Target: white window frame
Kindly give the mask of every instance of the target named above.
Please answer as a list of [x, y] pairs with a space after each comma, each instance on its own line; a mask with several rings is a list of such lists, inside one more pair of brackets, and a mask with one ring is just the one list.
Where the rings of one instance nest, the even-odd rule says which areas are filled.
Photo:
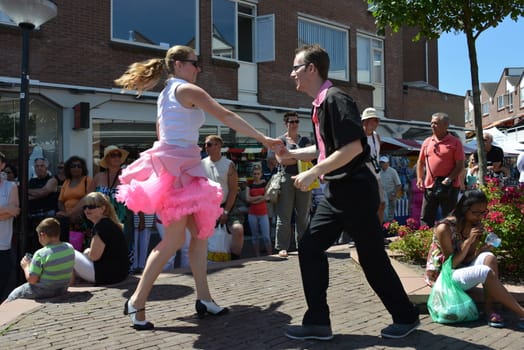
[[[212, 57], [219, 59], [240, 62], [246, 62], [255, 63], [273, 61], [275, 60], [275, 18], [274, 14], [259, 16], [257, 14], [257, 5], [258, 1], [248, 1], [228, 0], [235, 4], [234, 13], [234, 34], [235, 40], [234, 44], [234, 49], [230, 55], [224, 51], [224, 54], [215, 54], [216, 50], [212, 47], [215, 40], [211, 31], [212, 48]], [[253, 52], [251, 61], [247, 61], [239, 59], [239, 46], [238, 23], [239, 17], [246, 18], [251, 18], [253, 35], [252, 34], [251, 44]], [[239, 5], [249, 7], [253, 10], [251, 15], [239, 11]], [[211, 27], [213, 28], [214, 15], [212, 10], [211, 19]]]
[[520, 107], [523, 108], [524, 108], [524, 86], [521, 86], [520, 89]]
[[505, 108], [505, 100], [504, 95], [500, 95], [498, 96], [497, 97], [497, 110], [501, 110]]
[[[136, 46], [153, 48], [157, 49], [159, 48], [168, 50], [172, 46], [179, 44], [183, 44], [185, 43], [171, 42], [162, 42], [157, 45], [135, 41], [128, 39], [117, 38], [113, 36], [113, 9], [113, 0], [111, 0], [111, 8], [110, 19], [111, 23], [110, 34], [110, 40], [114, 42], [123, 43]], [[195, 0], [195, 36], [194, 40], [195, 46], [194, 48], [197, 54], [199, 53], [199, 25], [200, 21], [199, 10], [199, 6], [200, 0]], [[176, 11], [176, 4], [173, 0], [172, 4], [175, 11]], [[144, 6], [147, 6], [147, 2], [144, 2]]]
[[491, 103], [487, 102], [483, 102], [485, 103], [482, 103], [481, 108], [482, 112], [482, 116], [486, 116], [490, 114], [489, 111], [489, 104]]
[[[385, 107], [386, 92], [385, 91], [385, 84], [384, 39], [380, 37], [365, 33], [357, 32], [357, 82], [365, 84], [372, 85], [375, 89], [373, 93], [373, 107], [383, 110]], [[368, 70], [360, 70], [359, 64], [364, 49], [369, 49], [369, 52], [365, 52], [366, 55]], [[364, 48], [360, 45], [363, 39], [369, 41], [369, 45]], [[380, 54], [380, 61], [373, 60], [376, 54]], [[379, 80], [375, 79], [377, 72], [379, 75]], [[380, 67], [380, 71], [375, 71], [379, 65]], [[373, 45], [374, 42], [377, 45]]]
[[[323, 21], [316, 18], [308, 17], [300, 14], [297, 23], [299, 35], [298, 47], [305, 45], [318, 43], [327, 51], [330, 57], [330, 70], [328, 73], [328, 78], [344, 81], [349, 81], [351, 77], [350, 72], [350, 60], [349, 37], [349, 28], [347, 27], [330, 22]], [[301, 23], [306, 23], [339, 32], [343, 37], [341, 45], [330, 45], [327, 43], [317, 39], [312, 42], [305, 40], [301, 40], [300, 35], [300, 29]], [[346, 55], [340, 60], [344, 66], [342, 70], [334, 71], [334, 59], [341, 54]]]
[[511, 112], [513, 112], [514, 108], [513, 107], [513, 92], [508, 92], [507, 95], [508, 106], [508, 110]]

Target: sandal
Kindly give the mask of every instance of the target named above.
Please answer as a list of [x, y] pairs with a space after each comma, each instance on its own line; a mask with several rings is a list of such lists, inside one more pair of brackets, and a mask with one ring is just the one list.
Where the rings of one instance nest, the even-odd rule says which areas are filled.
[[488, 326], [496, 328], [501, 328], [505, 326], [504, 320], [499, 314], [495, 313], [491, 313], [488, 319]]
[[524, 329], [524, 318], [520, 318], [517, 324], [518, 328], [523, 329]]

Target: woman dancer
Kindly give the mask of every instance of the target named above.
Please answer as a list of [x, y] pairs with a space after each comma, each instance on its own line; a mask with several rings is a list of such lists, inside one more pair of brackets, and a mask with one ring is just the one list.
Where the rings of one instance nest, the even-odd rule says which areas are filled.
[[215, 224], [222, 211], [220, 207], [222, 193], [218, 184], [208, 180], [200, 162], [200, 150], [198, 143], [199, 129], [205, 121], [205, 112], [237, 131], [255, 139], [269, 147], [277, 146], [281, 141], [266, 137], [237, 115], [221, 106], [204, 90], [195, 84], [200, 69], [195, 51], [188, 46], [174, 46], [168, 50], [164, 59], [153, 59], [132, 64], [128, 69], [115, 83], [125, 89], [134, 89], [140, 93], [157, 85], [165, 68], [170, 76], [158, 99], [157, 126], [158, 141], [152, 147], [141, 154], [139, 159], [123, 170], [117, 198], [125, 202], [127, 207], [135, 212], [156, 213], [165, 225], [165, 234], [162, 240], [150, 253], [142, 276], [136, 290], [124, 306], [124, 314], [130, 314], [135, 330], [154, 329], [153, 324], [145, 320], [145, 304], [154, 282], [167, 261], [184, 244], [186, 227], [191, 231], [189, 259], [197, 290], [196, 311], [200, 317], [206, 314], [221, 315], [227, 312], [227, 308], [220, 307], [212, 300], [207, 281], [207, 238], [213, 234]]

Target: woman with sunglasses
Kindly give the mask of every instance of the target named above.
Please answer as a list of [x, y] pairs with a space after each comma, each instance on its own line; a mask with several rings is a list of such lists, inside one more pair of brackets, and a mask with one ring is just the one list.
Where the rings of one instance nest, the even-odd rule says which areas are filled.
[[[292, 226], [292, 219], [294, 214], [295, 227], [294, 231], [296, 244], [298, 249], [298, 243], [306, 229], [309, 218], [309, 212], [311, 204], [311, 191], [302, 191], [293, 185], [294, 182], [291, 177], [297, 175], [299, 172], [296, 158], [280, 159], [280, 165], [285, 173], [285, 181], [281, 183], [280, 195], [276, 207], [276, 225], [275, 248], [278, 252], [279, 257], [283, 258], [287, 258], [290, 246]], [[301, 137], [298, 132], [300, 122], [298, 113], [294, 112], [286, 112], [283, 119], [288, 131], [280, 137], [287, 149], [296, 149], [311, 145], [311, 141], [306, 137]]]
[[267, 137], [255, 129], [238, 115], [224, 108], [204, 90], [195, 84], [201, 70], [194, 50], [190, 47], [177, 45], [167, 50], [165, 59], [158, 58], [132, 64], [115, 83], [125, 89], [136, 89], [139, 94], [156, 86], [166, 70], [169, 77], [158, 99], [157, 128], [158, 141], [152, 147], [141, 154], [139, 159], [123, 170], [117, 198], [125, 202], [126, 206], [135, 212], [156, 213], [164, 224], [165, 232], [163, 239], [150, 253], [142, 276], [136, 290], [124, 306], [124, 314], [129, 314], [135, 330], [145, 330], [154, 328], [153, 324], [145, 320], [145, 304], [154, 282], [167, 261], [184, 244], [186, 227], [191, 231], [189, 260], [195, 281], [197, 293], [196, 309], [199, 316], [208, 314], [220, 315], [226, 313], [227, 309], [219, 306], [212, 300], [207, 281], [207, 238], [213, 234], [216, 221], [223, 211], [220, 207], [222, 193], [218, 184], [208, 180], [200, 162], [199, 129], [205, 121], [205, 113], [215, 117], [221, 122], [241, 133], [256, 139], [268, 147], [274, 147], [281, 143], [277, 140]]
[[524, 328], [524, 309], [505, 288], [499, 280], [497, 258], [491, 251], [493, 246], [483, 243], [486, 235], [482, 225], [482, 219], [487, 213], [487, 198], [484, 193], [478, 190], [467, 190], [460, 199], [451, 215], [439, 222], [434, 229], [433, 241], [429, 253], [426, 268], [426, 280], [429, 285], [434, 285], [442, 264], [447, 258], [453, 255], [452, 262], [453, 270], [452, 277], [454, 281], [460, 285], [463, 290], [469, 290], [482, 282], [485, 292], [485, 309], [488, 325], [492, 327], [504, 327], [504, 321], [500, 315], [494, 312], [493, 305], [496, 300], [510, 310], [516, 313], [520, 319], [518, 323], [519, 328]]
[[83, 211], [87, 219], [93, 224], [92, 231], [92, 238], [89, 248], [85, 249], [83, 253], [75, 250], [75, 260], [74, 269], [75, 275], [88, 282], [98, 285], [114, 284], [122, 281], [127, 278], [129, 271], [129, 266], [128, 251], [122, 229], [122, 225], [117, 218], [115, 210], [107, 196], [99, 192], [90, 192], [81, 202]]
[[80, 201], [88, 192], [93, 179], [89, 176], [85, 160], [77, 156], [72, 156], [66, 161], [64, 170], [66, 178], [61, 188], [58, 200], [58, 211], [56, 215], [60, 219], [62, 233], [60, 239], [64, 242], [69, 242], [69, 230], [79, 231], [81, 229], [82, 217], [82, 205]]
[[108, 196], [115, 209], [120, 222], [124, 223], [126, 215], [126, 209], [123, 203], [117, 201], [115, 197], [117, 191], [117, 187], [120, 183], [119, 178], [122, 166], [127, 158], [129, 152], [115, 145], [110, 145], [104, 148], [103, 156], [98, 165], [105, 170], [101, 171], [94, 176], [92, 184], [88, 189], [88, 193], [93, 192], [100, 192]]

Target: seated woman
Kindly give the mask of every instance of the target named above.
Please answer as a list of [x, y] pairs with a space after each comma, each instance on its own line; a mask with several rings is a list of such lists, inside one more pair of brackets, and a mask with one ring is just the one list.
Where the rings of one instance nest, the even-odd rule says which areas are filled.
[[504, 322], [501, 316], [494, 312], [493, 304], [496, 300], [519, 316], [518, 327], [524, 328], [524, 309], [505, 288], [498, 278], [498, 266], [496, 256], [490, 251], [492, 247], [486, 244], [481, 244], [485, 235], [481, 220], [487, 212], [487, 199], [484, 193], [478, 190], [468, 190], [461, 197], [452, 214], [438, 223], [434, 228], [433, 243], [430, 249], [426, 270], [426, 280], [430, 284], [436, 280], [440, 266], [453, 253], [453, 280], [460, 285], [463, 290], [468, 290], [482, 282], [485, 292], [485, 311], [488, 316], [488, 325], [492, 327], [504, 327]]
[[115, 210], [109, 201], [107, 196], [99, 192], [91, 192], [83, 200], [83, 211], [88, 220], [93, 223], [92, 233], [93, 235], [90, 246], [82, 253], [75, 251], [75, 260], [74, 269], [75, 275], [86, 281], [100, 285], [117, 283], [123, 281], [128, 276], [129, 268], [128, 250], [124, 237], [121, 224], [116, 216]]

